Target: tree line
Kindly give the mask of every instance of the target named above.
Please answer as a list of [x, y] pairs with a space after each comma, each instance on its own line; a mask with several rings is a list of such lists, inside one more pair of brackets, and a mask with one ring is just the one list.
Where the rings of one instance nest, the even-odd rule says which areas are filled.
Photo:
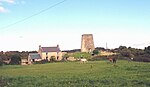
[[118, 53], [118, 58], [122, 59], [133, 58], [134, 61], [148, 62], [150, 62], [150, 46], [146, 47], [143, 49], [138, 49], [124, 46], [120, 46], [120, 47], [113, 50], [113, 51]]
[[[80, 58], [85, 58], [89, 59], [91, 58], [92, 60], [93, 56], [100, 54], [100, 51], [105, 51], [117, 53], [117, 55], [112, 55], [112, 56], [117, 58], [118, 59], [123, 59], [127, 60], [133, 58], [133, 61], [148, 62], [150, 62], [150, 46], [146, 47], [143, 49], [138, 49], [130, 47], [122, 46], [119, 47], [114, 49], [107, 49], [100, 47], [95, 48], [95, 50], [91, 53], [84, 53], [80, 52], [79, 53], [80, 49], [72, 50], [70, 52], [70, 49], [68, 53], [71, 53], [71, 55], [70, 54], [66, 54], [62, 57], [66, 58], [70, 57], [71, 56], [71, 57]], [[37, 53], [37, 51], [21, 51], [23, 52], [15, 51], [11, 51], [5, 52], [1, 51], [0, 54], [0, 65], [7, 64], [13, 64], [11, 65], [17, 64], [21, 64], [21, 59], [27, 59], [30, 52], [31, 53]]]
[[16, 65], [21, 64], [21, 59], [27, 59], [30, 52], [31, 53], [37, 53], [37, 51], [21, 51], [23, 52], [15, 51], [11, 51], [5, 52], [1, 51], [0, 54], [0, 65], [4, 65], [2, 64], [8, 65], [6, 64]]

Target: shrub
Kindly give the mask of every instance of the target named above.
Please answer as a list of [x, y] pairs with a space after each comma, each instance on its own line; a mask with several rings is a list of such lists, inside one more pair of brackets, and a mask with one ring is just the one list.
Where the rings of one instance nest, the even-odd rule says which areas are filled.
[[135, 61], [148, 62], [150, 62], [150, 55], [148, 54], [144, 54], [144, 55], [137, 56], [134, 58], [134, 62]]
[[12, 65], [16, 65], [21, 64], [21, 59], [19, 55], [15, 54], [16, 55], [12, 55], [11, 58], [10, 64]]
[[50, 61], [51, 62], [55, 62], [56, 61], [56, 57], [55, 56], [51, 56]]
[[99, 50], [94, 50], [93, 53], [94, 55], [98, 55], [99, 54]]
[[67, 54], [66, 53], [63, 57], [63, 60], [66, 61], [67, 59], [68, 57], [69, 59], [69, 55]]

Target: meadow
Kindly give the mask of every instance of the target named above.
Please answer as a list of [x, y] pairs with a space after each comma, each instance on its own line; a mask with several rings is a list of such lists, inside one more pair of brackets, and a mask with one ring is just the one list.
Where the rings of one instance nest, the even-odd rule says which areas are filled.
[[86, 63], [82, 64], [79, 62], [61, 62], [42, 64], [38, 64], [26, 66], [16, 65], [7, 65], [0, 67], [0, 87], [150, 87], [150, 63], [138, 62], [130, 62], [122, 60], [118, 60], [116, 64], [115, 65], [105, 60], [101, 60], [103, 61], [90, 61]]

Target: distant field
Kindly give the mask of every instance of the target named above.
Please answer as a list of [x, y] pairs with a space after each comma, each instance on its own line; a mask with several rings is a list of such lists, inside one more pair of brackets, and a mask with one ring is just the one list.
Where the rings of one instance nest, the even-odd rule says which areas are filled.
[[4, 66], [0, 67], [0, 87], [2, 86], [2, 87], [6, 85], [6, 87], [150, 87], [150, 63], [135, 62], [131, 62], [123, 61], [119, 60], [121, 61], [117, 61], [117, 63], [115, 66], [107, 61], [91, 61], [87, 63], [83, 64], [80, 64], [80, 62], [63, 62], [55, 63], [41, 64], [25, 66], [16, 65], [10, 66], [12, 65]]

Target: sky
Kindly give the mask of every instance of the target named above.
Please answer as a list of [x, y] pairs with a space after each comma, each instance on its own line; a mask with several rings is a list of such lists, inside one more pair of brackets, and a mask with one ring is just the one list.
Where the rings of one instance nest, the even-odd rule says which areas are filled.
[[136, 48], [145, 49], [143, 48], [150, 45], [150, 16], [150, 0], [0, 0], [0, 51], [29, 51], [38, 50], [39, 45], [46, 47], [47, 46], [55, 46], [59, 44], [61, 50], [65, 50], [80, 49], [81, 45], [81, 38], [82, 34], [93, 34], [94, 42], [95, 47], [102, 47], [106, 48], [106, 42], [108, 47], [108, 48], [112, 49], [121, 46], [125, 46], [129, 47], [130, 46]]

